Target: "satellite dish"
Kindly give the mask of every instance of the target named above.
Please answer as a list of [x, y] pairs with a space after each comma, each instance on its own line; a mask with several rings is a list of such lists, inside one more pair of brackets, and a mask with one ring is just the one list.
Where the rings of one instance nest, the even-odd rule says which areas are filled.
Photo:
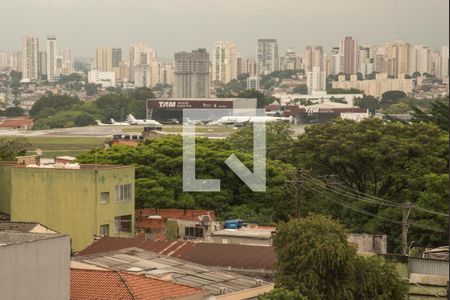
[[40, 148], [36, 149], [36, 153], [38, 156], [42, 156], [43, 154], [43, 153], [42, 149], [38, 149]]

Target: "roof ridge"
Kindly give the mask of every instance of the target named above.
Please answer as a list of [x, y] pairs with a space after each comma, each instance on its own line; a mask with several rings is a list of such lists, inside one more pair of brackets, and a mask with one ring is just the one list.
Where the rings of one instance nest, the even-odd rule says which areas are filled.
[[116, 272], [118, 276], [121, 281], [125, 286], [125, 287], [132, 298], [134, 300], [138, 300], [138, 299], [133, 293], [131, 289], [131, 288], [128, 287], [128, 284], [125, 278], [123, 277], [122, 276], [121, 272], [117, 271]]

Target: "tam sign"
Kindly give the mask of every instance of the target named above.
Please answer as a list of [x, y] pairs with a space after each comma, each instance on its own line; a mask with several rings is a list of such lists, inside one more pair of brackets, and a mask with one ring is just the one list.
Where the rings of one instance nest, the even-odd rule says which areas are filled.
[[161, 108], [162, 109], [233, 109], [233, 101], [217, 100], [219, 101], [211, 100], [156, 100], [148, 101], [148, 107], [155, 109]]

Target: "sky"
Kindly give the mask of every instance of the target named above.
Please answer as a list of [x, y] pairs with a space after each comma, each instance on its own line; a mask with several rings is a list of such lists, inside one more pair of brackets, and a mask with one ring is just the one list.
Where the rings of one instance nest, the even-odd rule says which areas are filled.
[[323, 45], [327, 52], [344, 37], [349, 35], [358, 40], [360, 44], [381, 44], [389, 40], [403, 39], [415, 44], [423, 44], [437, 50], [449, 41], [449, 0], [0, 0], [2, 13], [0, 20], [0, 49], [8, 51], [20, 50], [20, 37], [31, 33], [40, 38], [40, 47], [44, 48], [47, 34], [56, 34], [59, 48], [72, 48], [76, 57], [94, 57], [96, 47], [120, 47], [127, 55], [129, 44], [143, 42], [155, 49], [160, 57], [171, 58], [174, 52], [199, 48], [211, 49], [217, 40], [231, 40], [246, 57], [255, 57], [257, 38], [277, 38], [281, 55], [290, 46], [300, 52], [308, 45]]

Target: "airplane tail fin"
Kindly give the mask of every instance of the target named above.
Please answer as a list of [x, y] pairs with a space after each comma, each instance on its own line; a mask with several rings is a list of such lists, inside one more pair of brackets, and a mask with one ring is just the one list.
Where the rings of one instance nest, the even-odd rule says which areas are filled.
[[99, 120], [95, 120], [98, 126], [100, 126], [105, 125]]
[[111, 124], [116, 124], [117, 123], [112, 117], [111, 120]]
[[134, 121], [136, 120], [134, 116], [131, 114], [129, 114], [128, 117], [129, 120]]

